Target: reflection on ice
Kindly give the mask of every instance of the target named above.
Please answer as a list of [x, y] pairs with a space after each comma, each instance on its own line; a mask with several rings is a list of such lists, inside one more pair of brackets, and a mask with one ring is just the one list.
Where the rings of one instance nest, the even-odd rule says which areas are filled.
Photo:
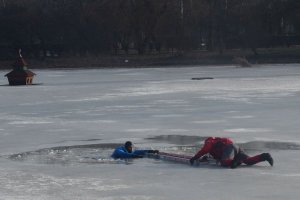
[[28, 120], [24, 120], [22, 121], [13, 121], [8, 123], [8, 124], [13, 125], [25, 125], [40, 124], [50, 124], [54, 122], [48, 121], [34, 121]]
[[158, 136], [152, 137], [146, 139], [153, 140], [162, 142], [166, 142], [168, 143], [180, 145], [193, 144], [200, 141], [204, 141], [207, 137], [195, 136], [176, 135], [162, 135]]
[[269, 132], [273, 131], [270, 129], [254, 128], [248, 129], [250, 128], [236, 128], [234, 129], [228, 129], [224, 130], [227, 132], [236, 133], [248, 133], [263, 132]]
[[241, 144], [240, 145], [241, 147], [245, 149], [252, 150], [266, 149], [273, 150], [300, 150], [300, 145], [295, 143], [287, 142], [269, 141], [253, 141]]

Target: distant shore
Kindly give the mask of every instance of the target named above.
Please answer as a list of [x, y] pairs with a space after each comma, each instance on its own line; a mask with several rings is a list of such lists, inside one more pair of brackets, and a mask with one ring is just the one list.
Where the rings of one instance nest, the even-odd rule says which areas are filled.
[[[254, 55], [250, 50], [226, 50], [221, 54], [218, 52], [212, 52], [197, 50], [199, 51], [189, 51], [179, 55], [175, 53], [163, 53], [157, 54], [135, 55], [132, 54], [128, 55], [125, 54], [121, 55], [108, 55], [86, 56], [81, 56], [49, 57], [42, 59], [33, 59], [24, 57], [28, 64], [28, 67], [32, 69], [67, 68], [126, 68], [161, 67], [170, 67], [192, 65], [197, 65], [201, 66], [208, 65], [240, 65], [233, 60], [236, 57], [245, 58], [251, 64], [300, 63], [300, 47], [295, 47], [290, 48], [258, 49], [258, 55]], [[7, 60], [3, 61], [0, 61], [0, 69], [11, 69], [11, 66], [14, 60]]]

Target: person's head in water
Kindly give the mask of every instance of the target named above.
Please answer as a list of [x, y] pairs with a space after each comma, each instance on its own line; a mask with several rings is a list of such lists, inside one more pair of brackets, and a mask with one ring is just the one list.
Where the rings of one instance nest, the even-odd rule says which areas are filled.
[[127, 141], [125, 144], [125, 149], [128, 151], [126, 152], [132, 153], [133, 145], [131, 141]]

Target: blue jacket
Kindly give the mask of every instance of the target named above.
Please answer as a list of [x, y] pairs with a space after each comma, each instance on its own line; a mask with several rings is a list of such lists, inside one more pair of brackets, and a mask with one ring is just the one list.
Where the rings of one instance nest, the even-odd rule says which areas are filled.
[[142, 156], [146, 154], [149, 150], [136, 150], [131, 153], [130, 153], [126, 150], [124, 146], [121, 146], [116, 148], [111, 156], [112, 157], [116, 159], [123, 158], [135, 158], [136, 155]]

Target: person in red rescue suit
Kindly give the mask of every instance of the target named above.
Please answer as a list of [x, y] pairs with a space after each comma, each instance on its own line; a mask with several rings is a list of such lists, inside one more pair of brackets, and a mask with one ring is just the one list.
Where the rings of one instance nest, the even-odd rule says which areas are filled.
[[226, 167], [236, 168], [237, 167], [243, 163], [247, 165], [253, 165], [257, 163], [265, 161], [269, 162], [270, 165], [273, 166], [273, 159], [269, 153], [264, 153], [251, 157], [246, 154], [245, 153], [241, 148], [234, 144], [232, 140], [228, 138], [212, 137], [208, 137], [205, 141], [204, 145], [190, 160], [191, 165], [193, 165], [194, 161], [200, 158], [205, 158], [206, 154], [210, 154], [215, 160], [221, 164], [221, 166]]

